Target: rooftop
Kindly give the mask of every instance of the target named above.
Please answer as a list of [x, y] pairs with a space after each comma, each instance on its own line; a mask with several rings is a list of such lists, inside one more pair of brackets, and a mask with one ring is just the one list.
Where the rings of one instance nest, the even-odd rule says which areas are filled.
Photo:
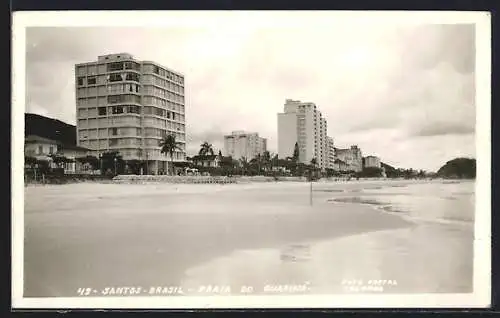
[[59, 141], [54, 140], [35, 135], [29, 135], [25, 137], [25, 143], [46, 143], [55, 145], [59, 145], [62, 149], [71, 150], [89, 151], [90, 149], [82, 147], [75, 145], [65, 144]]

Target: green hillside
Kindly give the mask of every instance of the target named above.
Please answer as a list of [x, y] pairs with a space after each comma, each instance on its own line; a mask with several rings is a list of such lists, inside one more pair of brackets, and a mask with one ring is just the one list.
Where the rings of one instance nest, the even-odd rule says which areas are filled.
[[456, 158], [449, 161], [444, 165], [437, 171], [437, 176], [444, 178], [451, 178], [470, 179], [474, 179], [476, 176], [476, 160], [469, 158]]

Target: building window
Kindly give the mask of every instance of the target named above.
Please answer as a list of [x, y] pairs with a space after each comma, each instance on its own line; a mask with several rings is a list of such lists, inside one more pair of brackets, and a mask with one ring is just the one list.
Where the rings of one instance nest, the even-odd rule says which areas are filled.
[[107, 98], [108, 103], [112, 104], [115, 103], [119, 103], [124, 101], [123, 95], [111, 95], [107, 97]]
[[97, 82], [96, 77], [89, 77], [87, 80], [88, 85], [96, 85]]
[[38, 146], [38, 152], [40, 155], [43, 154], [43, 146], [39, 145], [41, 146]]
[[155, 107], [156, 113], [156, 115], [159, 116], [165, 117], [166, 113], [165, 115], [165, 111], [164, 109], [156, 108]]
[[122, 81], [122, 77], [121, 74], [116, 74], [117, 73], [113, 74], [110, 74], [108, 77], [108, 81], [111, 82], [115, 82]]
[[110, 139], [109, 141], [109, 145], [112, 146], [114, 146], [118, 145], [118, 140], [116, 139]]
[[78, 84], [79, 86], [83, 86], [84, 84], [84, 77], [79, 77], [78, 80]]
[[118, 135], [118, 129], [116, 128], [111, 128], [111, 135], [114, 136]]
[[139, 106], [128, 106], [127, 111], [129, 113], [133, 113], [138, 114], [140, 113], [139, 108]]
[[126, 80], [139, 82], [140, 78], [138, 74], [134, 73], [127, 73], [126, 76]]
[[51, 146], [49, 148], [49, 154], [53, 154], [54, 152], [54, 148], [55, 147]]
[[120, 114], [124, 113], [123, 106], [114, 106], [112, 109], [112, 113], [115, 114]]
[[115, 62], [107, 64], [107, 71], [112, 71], [123, 70], [124, 66], [124, 63], [122, 62]]
[[99, 116], [103, 116], [106, 115], [106, 107], [98, 107], [98, 112]]
[[160, 70], [158, 66], [153, 66], [153, 73], [154, 73], [159, 75], [159, 70]]
[[133, 70], [140, 71], [140, 64], [135, 62], [125, 62], [125, 69], [129, 69]]

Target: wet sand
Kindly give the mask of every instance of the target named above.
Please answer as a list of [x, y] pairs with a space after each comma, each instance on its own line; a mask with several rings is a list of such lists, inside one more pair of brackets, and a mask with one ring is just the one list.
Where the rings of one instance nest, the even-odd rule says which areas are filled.
[[219, 257], [227, 256], [236, 251], [269, 248], [281, 248], [295, 242], [316, 241], [379, 230], [411, 227], [410, 223], [398, 217], [377, 212], [366, 206], [333, 205], [325, 201], [332, 193], [315, 193], [314, 205], [309, 207], [309, 185], [302, 183], [283, 184], [233, 185], [216, 186], [212, 185], [142, 185], [80, 184], [57, 186], [29, 187], [25, 189], [25, 297], [75, 296], [77, 288], [88, 287], [98, 289], [108, 286], [166, 286], [177, 285], [186, 280], [187, 270]]

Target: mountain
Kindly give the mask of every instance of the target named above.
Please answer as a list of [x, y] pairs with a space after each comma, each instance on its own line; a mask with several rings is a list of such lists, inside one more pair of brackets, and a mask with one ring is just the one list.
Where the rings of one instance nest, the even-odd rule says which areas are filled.
[[66, 145], [76, 145], [76, 126], [68, 124], [59, 120], [50, 118], [35, 114], [29, 113], [25, 113], [25, 136], [31, 135], [35, 135], [46, 138], [58, 141]]
[[474, 179], [476, 176], [476, 160], [469, 158], [456, 158], [449, 161], [444, 165], [437, 171], [437, 176], [445, 178], [455, 178]]

